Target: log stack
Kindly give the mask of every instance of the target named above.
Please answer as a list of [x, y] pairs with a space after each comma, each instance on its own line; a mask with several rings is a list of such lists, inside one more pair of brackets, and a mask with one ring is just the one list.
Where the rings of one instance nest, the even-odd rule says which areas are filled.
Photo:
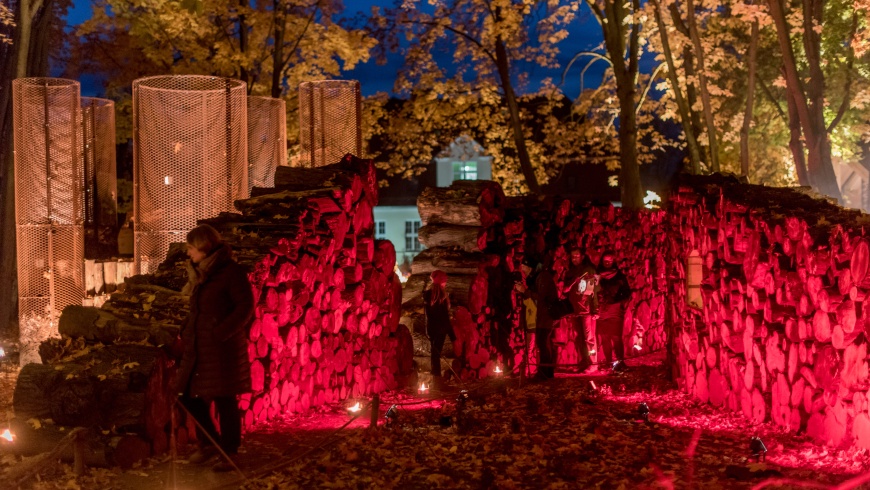
[[[445, 349], [445, 356], [454, 355], [453, 370], [465, 379], [482, 378], [493, 371], [497, 358], [492, 342], [494, 309], [490, 307], [494, 285], [502, 287], [510, 283], [507, 277], [500, 281], [495, 275], [504, 274], [504, 262], [499, 249], [504, 210], [505, 196], [500, 186], [493, 181], [475, 180], [467, 181], [459, 180], [444, 188], [425, 188], [418, 198], [418, 208], [423, 225], [418, 234], [420, 242], [427, 248], [415, 257], [411, 265], [411, 275], [405, 285], [402, 295], [402, 323], [410, 328], [414, 339], [414, 352], [421, 364], [428, 365], [430, 346], [425, 329], [422, 294], [429, 281], [430, 273], [438, 268], [448, 274], [447, 290], [451, 299], [453, 326], [457, 338], [451, 349]], [[499, 291], [509, 303], [510, 289]]]
[[[667, 220], [670, 228], [670, 260], [676, 273], [670, 282], [673, 291], [670, 301], [674, 320], [677, 363], [682, 387], [699, 400], [742, 413], [755, 424], [770, 421], [786, 429], [805, 433], [831, 447], [870, 447], [870, 418], [867, 400], [868, 381], [867, 340], [870, 327], [865, 299], [870, 288], [868, 242], [862, 227], [867, 216], [791, 190], [742, 185], [722, 177], [686, 178], [673, 194]], [[703, 259], [703, 309], [689, 309], [685, 303], [686, 256], [696, 250]]]
[[[285, 412], [301, 412], [322, 404], [376, 393], [395, 386], [411, 373], [412, 343], [410, 332], [398, 323], [402, 287], [393, 271], [396, 256], [391, 242], [373, 239], [373, 206], [378, 202], [373, 162], [348, 155], [339, 163], [316, 169], [281, 167], [276, 176], [276, 189], [255, 189], [252, 198], [235, 202], [240, 213], [227, 213], [202, 221], [216, 227], [234, 250], [237, 260], [251, 269], [249, 276], [257, 304], [255, 320], [249, 333], [248, 353], [252, 364], [253, 391], [240, 398], [246, 428]], [[163, 351], [157, 347], [171, 344], [187, 314], [188, 298], [178, 293], [187, 281], [183, 244], [174, 244], [155, 275], [129, 277], [101, 308], [73, 307], [65, 309], [59, 323], [62, 339], [47, 343], [41, 351], [48, 365], [31, 365], [22, 372], [47, 372], [56, 383], [73, 382], [80, 371], [89, 372], [88, 381], [97, 386], [107, 385], [83, 351], [113, 353], [135, 342], [142, 351], [136, 360], [127, 362], [118, 352], [121, 368], [137, 362], [137, 384], [155, 388], [145, 399], [152, 400], [138, 416], [136, 424], [155, 429], [144, 434], [154, 452], [162, 452], [167, 426], [157, 414], [169, 414], [168, 384], [154, 384], [169, 377]], [[58, 403], [55, 385], [22, 376], [16, 389], [15, 412], [32, 413], [36, 388], [55, 387], [45, 393], [47, 403]], [[79, 419], [71, 415], [63, 423], [84, 425], [105, 420], [79, 410]], [[57, 380], [55, 374], [69, 371], [76, 376]], [[39, 416], [49, 413], [40, 407]]]
[[[530, 225], [535, 229], [526, 241], [527, 253], [539, 258], [552, 251], [553, 257], [552, 271], [561, 285], [570, 267], [570, 251], [577, 247], [597, 266], [602, 252], [613, 251], [619, 269], [624, 273], [632, 290], [632, 295], [627, 305], [622, 335], [626, 349], [625, 356], [629, 357], [663, 349], [666, 343], [665, 320], [666, 288], [665, 265], [668, 234], [662, 225], [666, 217], [664, 211], [651, 211], [633, 212], [614, 207], [610, 203], [594, 205], [563, 199], [547, 204], [547, 210], [535, 212], [537, 222]], [[575, 330], [569, 317], [560, 322], [554, 335], [556, 342], [558, 363], [562, 365], [575, 365], [580, 361], [575, 342]]]

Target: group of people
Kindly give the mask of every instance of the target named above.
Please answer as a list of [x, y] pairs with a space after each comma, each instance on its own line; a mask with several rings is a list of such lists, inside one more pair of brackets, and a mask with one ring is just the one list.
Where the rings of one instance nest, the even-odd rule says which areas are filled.
[[[523, 329], [534, 327], [538, 359], [537, 377], [545, 379], [554, 377], [554, 369], [557, 363], [554, 341], [554, 331], [564, 317], [573, 327], [575, 345], [578, 357], [578, 371], [586, 373], [596, 371], [600, 365], [607, 369], [620, 370], [625, 369], [623, 333], [626, 305], [632, 293], [626, 277], [618, 268], [615, 255], [611, 250], [602, 252], [597, 268], [590, 256], [585, 256], [579, 248], [570, 250], [570, 266], [560, 279], [553, 271], [553, 255], [549, 256], [544, 264], [536, 264], [529, 260], [524, 261], [514, 282], [514, 288], [523, 305], [519, 310], [519, 325]], [[450, 321], [450, 302], [444, 288], [448, 277], [442, 270], [434, 270], [430, 276], [431, 280], [423, 295], [428, 334], [430, 339], [433, 382], [441, 383], [441, 356], [446, 338], [456, 339]], [[493, 341], [508, 372], [513, 368], [513, 354], [508, 341], [511, 326], [515, 324], [503, 308], [494, 307]], [[503, 286], [503, 277], [489, 278], [492, 287]], [[506, 295], [500, 294], [489, 302], [503, 303]], [[527, 315], [527, 309], [535, 309], [535, 315]]]
[[[251, 390], [251, 379], [247, 348], [247, 334], [254, 317], [254, 301], [252, 289], [245, 269], [234, 260], [230, 247], [224, 243], [218, 231], [207, 225], [199, 225], [187, 234], [188, 275], [189, 280], [182, 293], [190, 295], [190, 314], [182, 327], [175, 351], [179, 365], [175, 379], [175, 386], [181, 406], [195, 419], [200, 447], [189, 459], [194, 463], [208, 462], [220, 452], [226, 456], [213, 467], [217, 471], [230, 471], [241, 442], [241, 418], [236, 397]], [[553, 273], [553, 253], [542, 265], [525, 260], [515, 277], [512, 292], [506, 277], [491, 278], [491, 285], [505, 290], [521, 301], [519, 323], [522, 329], [534, 328], [539, 355], [537, 377], [553, 378], [556, 359], [553, 335], [560, 320], [567, 315], [573, 327], [581, 372], [594, 369], [599, 355], [603, 355], [604, 365], [617, 369], [623, 361], [624, 350], [622, 332], [626, 304], [631, 294], [627, 279], [617, 267], [614, 253], [607, 251], [602, 253], [597, 267], [578, 248], [570, 251], [570, 266], [560, 279]], [[436, 384], [441, 380], [441, 355], [446, 338], [456, 339], [451, 320], [451, 303], [446, 288], [448, 277], [441, 269], [430, 273], [430, 282], [423, 294], [427, 331], [431, 344], [432, 373]], [[509, 298], [500, 295], [494, 313], [499, 317], [493, 327], [494, 342], [508, 371], [514, 365], [508, 337], [517, 321], [507, 316], [517, 312]], [[214, 404], [220, 430], [215, 426], [210, 411], [210, 403]], [[566, 304], [570, 304], [570, 312], [565, 312]]]

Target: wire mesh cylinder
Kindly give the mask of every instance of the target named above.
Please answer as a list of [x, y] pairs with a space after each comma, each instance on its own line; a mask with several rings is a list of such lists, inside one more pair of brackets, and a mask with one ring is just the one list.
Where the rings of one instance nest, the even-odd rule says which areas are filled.
[[316, 167], [338, 162], [345, 154], [350, 153], [359, 156], [361, 152], [361, 100], [360, 85], [358, 81], [324, 80], [325, 81], [303, 82], [299, 86], [300, 140], [300, 165]]
[[242, 81], [217, 77], [190, 75], [165, 75], [138, 79], [133, 82], [134, 158], [134, 252], [137, 273], [149, 273], [164, 259], [170, 243], [184, 241], [186, 232], [196, 225], [196, 220], [233, 210], [233, 201], [248, 197], [247, 126], [246, 84]]
[[77, 81], [52, 78], [25, 78], [12, 81], [16, 223], [19, 305], [23, 363], [30, 346], [36, 345], [54, 332], [58, 315], [65, 306], [81, 303], [85, 295], [83, 267], [84, 260], [83, 225], [83, 193], [84, 175], [80, 160], [79, 124], [80, 87]]
[[117, 255], [117, 193], [115, 131], [115, 109], [113, 101], [101, 98], [81, 97], [81, 124], [82, 164], [84, 175], [83, 193], [84, 197], [85, 247], [86, 256], [90, 258], [104, 258]]
[[286, 108], [285, 101], [277, 98], [248, 96], [248, 150], [249, 172], [249, 189], [253, 187], [274, 187], [274, 177], [276, 166], [287, 166]]

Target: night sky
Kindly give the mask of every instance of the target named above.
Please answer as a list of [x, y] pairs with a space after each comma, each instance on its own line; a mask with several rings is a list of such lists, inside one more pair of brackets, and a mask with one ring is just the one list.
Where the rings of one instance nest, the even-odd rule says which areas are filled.
[[[396, 72], [401, 68], [402, 60], [401, 55], [393, 55], [385, 66], [380, 66], [373, 60], [343, 74], [345, 78], [360, 80], [364, 97], [378, 92], [391, 92]], [[567, 41], [560, 45], [562, 52], [560, 56], [561, 65], [565, 67], [576, 52], [594, 49], [601, 41], [601, 32], [598, 24], [587, 10], [583, 9], [570, 27], [571, 33]], [[558, 84], [562, 75], [562, 70], [546, 70], [534, 65], [518, 67], [529, 73], [531, 82], [529, 89], [535, 91], [543, 78], [550, 77]], [[393, 0], [346, 0], [345, 17], [351, 17], [358, 12], [370, 12], [372, 5], [391, 6]], [[579, 75], [583, 65], [589, 58], [585, 58], [573, 65], [563, 89], [568, 97], [577, 97], [580, 85]], [[91, 16], [91, 1], [77, 0], [71, 8], [68, 17], [69, 25], [76, 25]], [[85, 76], [81, 79], [83, 96], [102, 96], [102, 87], [97, 79]], [[606, 63], [598, 62], [587, 71], [586, 87], [596, 86], [600, 81]], [[444, 63], [450, 63], [447, 58]]]

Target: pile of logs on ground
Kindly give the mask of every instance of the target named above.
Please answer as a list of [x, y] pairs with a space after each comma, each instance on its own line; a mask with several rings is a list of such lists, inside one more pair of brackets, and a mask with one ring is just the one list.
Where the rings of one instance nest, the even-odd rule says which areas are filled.
[[[246, 428], [282, 413], [304, 411], [313, 406], [373, 394], [406, 382], [412, 371], [412, 339], [409, 331], [398, 323], [402, 287], [394, 272], [395, 252], [391, 242], [373, 239], [373, 208], [378, 199], [373, 163], [347, 155], [340, 163], [314, 169], [280, 167], [276, 175], [276, 189], [254, 189], [252, 198], [235, 202], [240, 213], [226, 213], [203, 221], [217, 228], [233, 248], [237, 260], [252, 269], [249, 275], [257, 302], [256, 317], [249, 334], [249, 355], [252, 365], [253, 391], [240, 398]], [[14, 408], [18, 418], [51, 417], [58, 424], [88, 427], [92, 425], [139, 437], [154, 454], [165, 450], [169, 426], [172, 369], [163, 348], [171, 344], [187, 314], [188, 298], [179, 294], [187, 279], [183, 244], [174, 244], [156, 274], [129, 277], [101, 308], [69, 307], [62, 314], [59, 327], [62, 337], [46, 343], [40, 349], [45, 365], [31, 364], [24, 367], [15, 392]], [[188, 425], [179, 429], [181, 440], [188, 438]], [[90, 410], [96, 402], [101, 410]]]
[[[701, 401], [742, 413], [755, 424], [770, 421], [786, 429], [804, 433], [835, 448], [856, 445], [870, 449], [870, 416], [868, 412], [868, 339], [870, 313], [865, 302], [870, 290], [870, 240], [863, 234], [867, 216], [791, 190], [742, 185], [721, 177], [686, 179], [672, 196], [669, 216], [671, 232], [671, 262], [678, 275], [672, 279], [677, 365], [684, 389]], [[695, 250], [703, 260], [702, 310], [685, 307], [686, 257]]]

